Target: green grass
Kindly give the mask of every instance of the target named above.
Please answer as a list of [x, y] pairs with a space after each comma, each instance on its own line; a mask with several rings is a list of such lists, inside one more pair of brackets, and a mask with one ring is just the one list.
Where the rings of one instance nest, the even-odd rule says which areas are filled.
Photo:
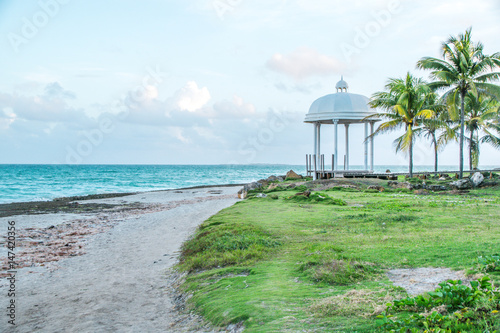
[[[182, 288], [193, 295], [188, 302], [191, 307], [210, 321], [220, 326], [243, 321], [247, 332], [320, 331], [343, 332], [372, 332], [376, 330], [375, 319], [370, 313], [392, 300], [406, 295], [400, 289], [394, 288], [383, 272], [391, 268], [430, 267], [448, 267], [454, 269], [479, 269], [478, 257], [500, 254], [500, 191], [498, 187], [470, 191], [470, 195], [433, 195], [419, 196], [407, 193], [391, 192], [370, 193], [342, 188], [324, 192], [320, 195], [345, 204], [326, 204], [312, 200], [290, 200], [298, 190], [273, 190], [273, 197], [248, 199], [224, 210], [203, 223], [193, 238], [184, 244], [178, 269], [190, 272]], [[490, 276], [499, 283], [500, 272], [493, 272]]]

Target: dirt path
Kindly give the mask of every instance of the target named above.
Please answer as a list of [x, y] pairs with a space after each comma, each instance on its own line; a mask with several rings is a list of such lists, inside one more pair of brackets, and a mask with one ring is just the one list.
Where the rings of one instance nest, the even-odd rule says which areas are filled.
[[[168, 281], [165, 276], [165, 271], [176, 263], [179, 249], [183, 241], [207, 218], [237, 201], [236, 193], [240, 187], [227, 187], [196, 190], [153, 192], [118, 198], [93, 200], [98, 203], [125, 204], [135, 203], [145, 205], [150, 208], [121, 214], [112, 228], [88, 237], [84, 247], [85, 254], [58, 261], [56, 269], [48, 269], [44, 267], [26, 267], [18, 270], [16, 285], [16, 326], [7, 325], [7, 316], [2, 316], [0, 326], [4, 332], [171, 332], [208, 331], [199, 327], [200, 321], [196, 318], [181, 316], [173, 310], [173, 301], [167, 293]], [[20, 216], [9, 217], [8, 220], [14, 220], [19, 227], [46, 227], [52, 222], [43, 220], [44, 216], [40, 215], [37, 222], [32, 218]], [[7, 298], [2, 290], [1, 306], [6, 306]], [[6, 287], [6, 280], [1, 280], [2, 289]], [[5, 219], [0, 219], [1, 225], [6, 226]]]

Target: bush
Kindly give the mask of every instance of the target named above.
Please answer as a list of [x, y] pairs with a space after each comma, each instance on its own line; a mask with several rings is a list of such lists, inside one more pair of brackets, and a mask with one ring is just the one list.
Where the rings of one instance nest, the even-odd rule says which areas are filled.
[[312, 193], [307, 196], [305, 195], [294, 195], [287, 198], [285, 200], [292, 202], [301, 203], [311, 203], [320, 204], [337, 205], [344, 206], [347, 204], [344, 200], [335, 198], [333, 198], [323, 193]]
[[[500, 322], [498, 314], [500, 309], [500, 292], [493, 289], [489, 277], [485, 277], [471, 282], [471, 287], [463, 285], [461, 281], [451, 280], [441, 283], [437, 289], [426, 296], [420, 295], [416, 297], [397, 300], [388, 304], [387, 312], [377, 316], [377, 326], [385, 331], [398, 332], [419, 332], [425, 329], [426, 332], [490, 332], [489, 329], [497, 326]], [[402, 311], [413, 312], [411, 316], [401, 319], [391, 319], [395, 316], [387, 314], [391, 312], [397, 313]]]

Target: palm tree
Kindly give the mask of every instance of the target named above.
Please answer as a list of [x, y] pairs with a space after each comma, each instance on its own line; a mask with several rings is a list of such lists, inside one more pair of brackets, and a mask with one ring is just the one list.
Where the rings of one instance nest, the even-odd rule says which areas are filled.
[[396, 152], [405, 151], [409, 152], [409, 171], [410, 177], [413, 177], [413, 146], [414, 132], [418, 127], [422, 119], [429, 118], [433, 115], [433, 111], [427, 109], [423, 109], [425, 102], [425, 96], [430, 90], [427, 84], [421, 78], [417, 78], [413, 76], [408, 72], [405, 78], [390, 78], [385, 87], [386, 91], [376, 93], [372, 95], [370, 105], [375, 108], [381, 108], [387, 112], [373, 114], [365, 119], [380, 118], [387, 119], [387, 121], [381, 124], [373, 134], [376, 135], [405, 127], [405, 133], [395, 140]]
[[457, 119], [456, 106], [460, 100], [460, 135], [459, 144], [460, 148], [459, 165], [460, 178], [463, 178], [463, 160], [465, 95], [470, 91], [476, 95], [478, 89], [482, 89], [500, 98], [500, 87], [489, 82], [500, 79], [500, 72], [491, 72], [500, 66], [500, 51], [490, 56], [483, 55], [483, 45], [480, 43], [473, 43], [471, 39], [471, 27], [464, 34], [460, 34], [456, 37], [452, 36], [442, 44], [442, 51], [444, 60], [430, 57], [425, 57], [418, 61], [417, 68], [432, 70], [431, 77], [437, 81], [430, 83], [431, 88], [436, 89], [450, 89], [443, 95], [443, 99], [447, 101], [452, 119]]
[[498, 109], [497, 100], [484, 94], [478, 93], [478, 95], [468, 94], [465, 107], [467, 112], [465, 121], [466, 127], [470, 135], [469, 140], [469, 165], [470, 169], [477, 168], [479, 160], [479, 155], [480, 151], [479, 147], [480, 143], [479, 132], [482, 130], [489, 130], [493, 129], [493, 121], [497, 119], [498, 115], [497, 110]]
[[432, 145], [434, 149], [434, 172], [437, 173], [438, 169], [438, 151], [444, 146], [443, 142], [438, 141], [438, 137], [437, 134], [438, 130], [444, 129], [446, 125], [448, 119], [445, 112], [446, 108], [445, 105], [439, 103], [439, 98], [435, 92], [429, 92], [425, 97], [425, 103], [424, 108], [426, 108], [434, 111], [434, 116], [430, 118], [424, 118], [422, 121], [422, 125], [418, 132], [419, 135], [423, 135], [426, 139], [430, 139]]
[[[493, 120], [489, 124], [488, 128], [483, 128], [485, 135], [478, 141], [481, 143], [487, 143], [491, 145], [497, 149], [500, 149], [500, 101], [497, 101], [496, 116], [492, 113]], [[496, 135], [493, 133], [496, 132]]]
[[[498, 121], [499, 117], [499, 103], [495, 98], [483, 91], [478, 91], [477, 96], [470, 92], [466, 95], [464, 104], [465, 108], [464, 125], [469, 136], [464, 140], [468, 142], [469, 152], [469, 167], [471, 170], [478, 167], [480, 148], [480, 143], [489, 143], [496, 147], [500, 147], [500, 139], [493, 134], [495, 131], [500, 133]], [[440, 142], [458, 141], [457, 134], [459, 125], [453, 124], [442, 134]], [[485, 133], [483, 137], [479, 137], [479, 133]]]

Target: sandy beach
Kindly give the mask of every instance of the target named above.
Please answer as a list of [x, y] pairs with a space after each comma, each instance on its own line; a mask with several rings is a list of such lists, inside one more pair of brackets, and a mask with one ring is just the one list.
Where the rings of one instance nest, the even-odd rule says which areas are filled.
[[3, 314], [0, 324], [1, 332], [167, 332], [212, 331], [195, 316], [175, 311], [168, 270], [177, 262], [180, 246], [194, 231], [197, 226], [212, 215], [238, 201], [237, 192], [242, 186], [187, 189], [144, 193], [111, 198], [71, 201], [72, 210], [45, 214], [13, 215], [0, 218], [2, 229], [2, 263], [0, 285], [2, 290], [1, 307], [5, 310], [11, 298], [6, 297], [10, 282], [5, 278], [7, 270], [5, 240], [8, 222], [14, 220], [16, 229], [16, 259], [17, 271], [15, 283], [15, 326], [8, 324], [9, 317]]

